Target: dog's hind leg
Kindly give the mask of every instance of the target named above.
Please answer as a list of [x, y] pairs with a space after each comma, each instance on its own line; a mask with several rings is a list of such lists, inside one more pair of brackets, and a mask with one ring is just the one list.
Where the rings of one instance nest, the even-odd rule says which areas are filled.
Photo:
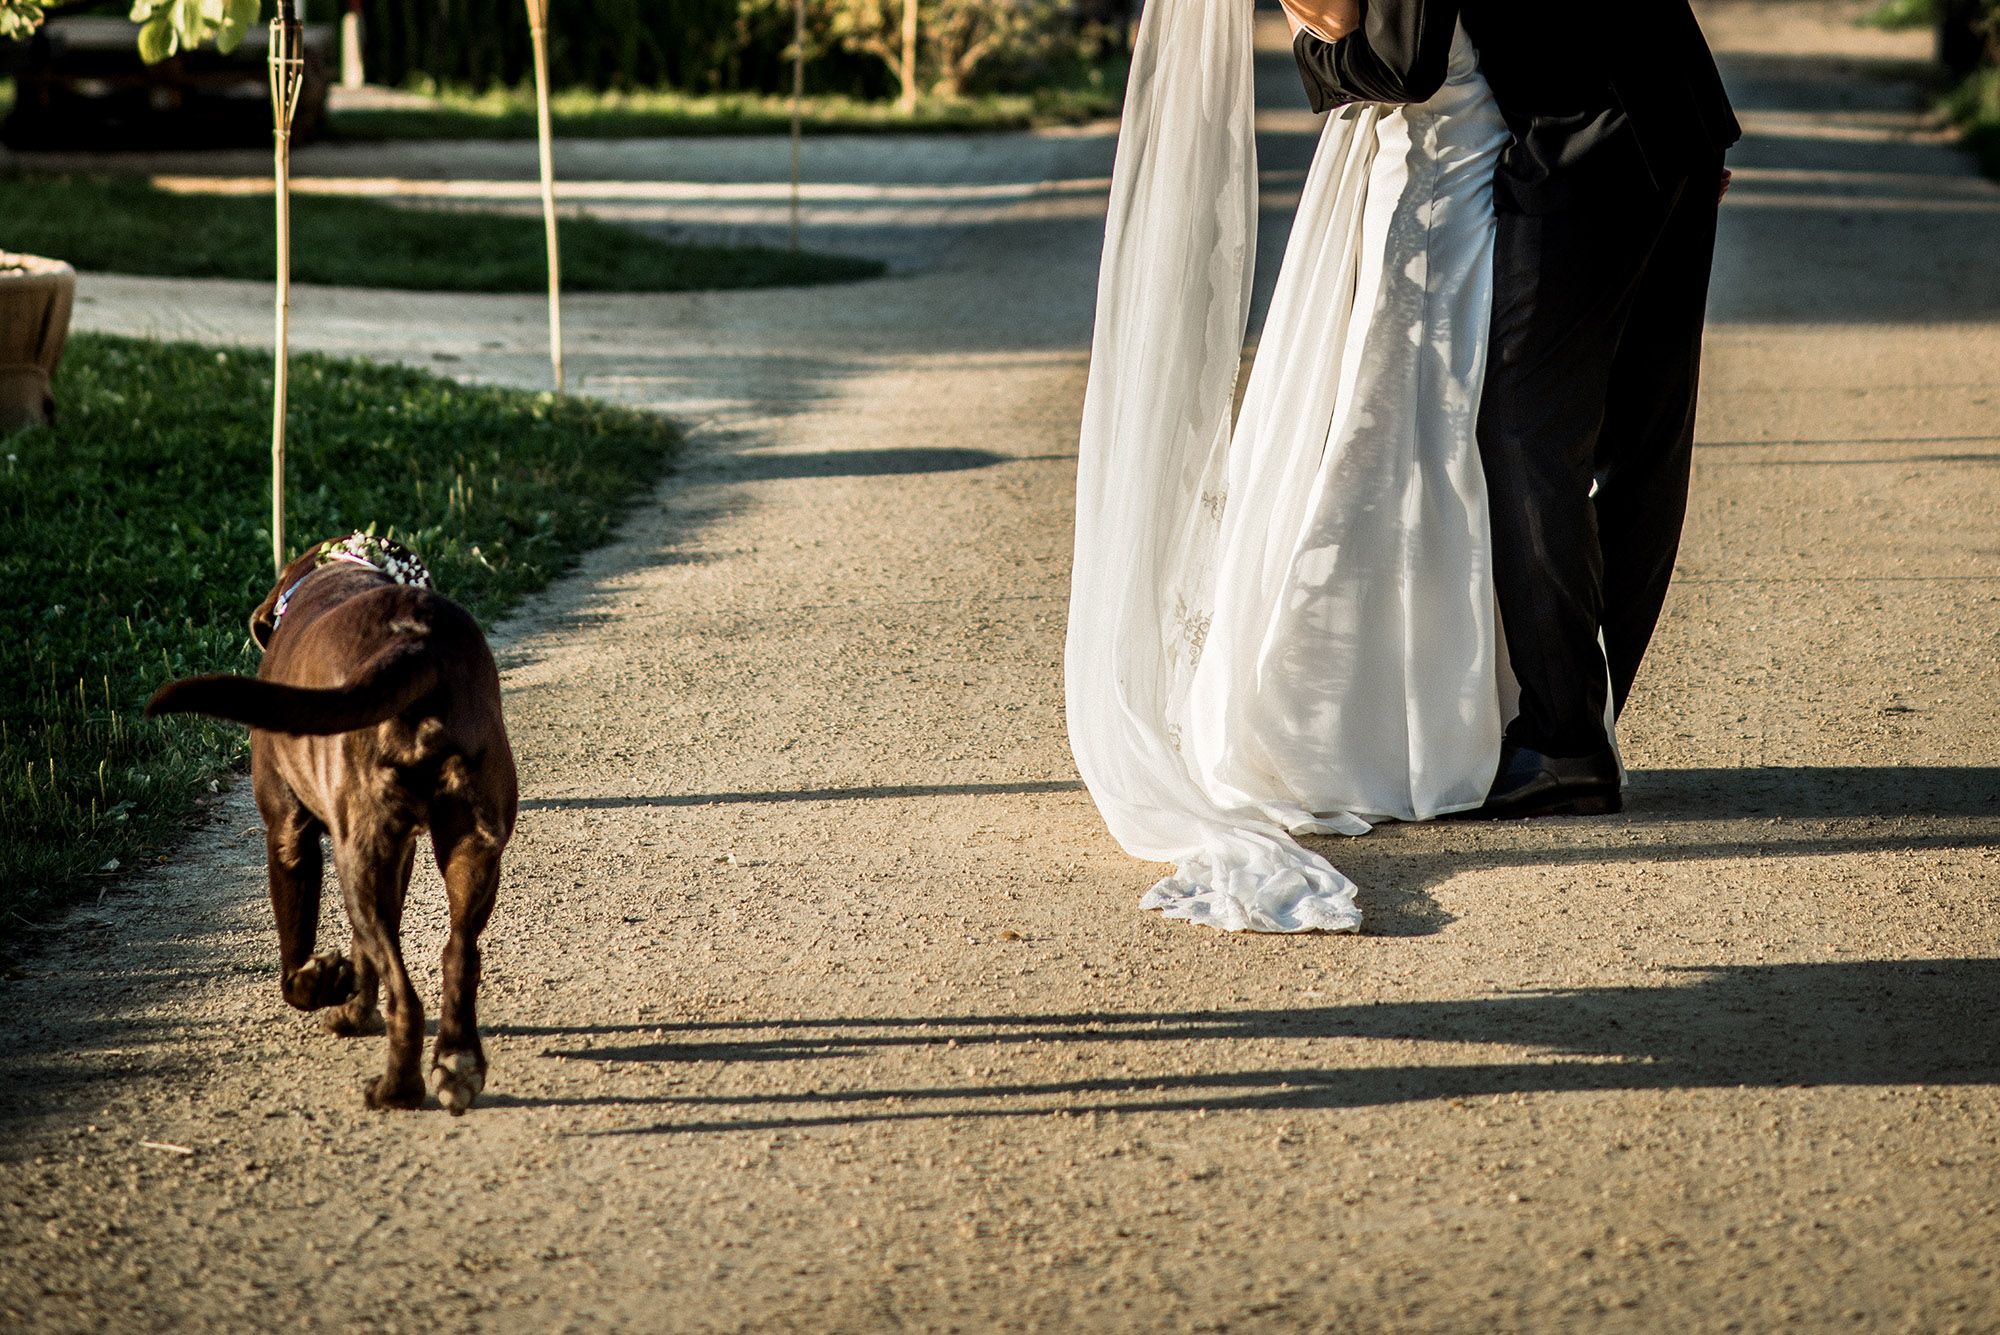
[[358, 933], [353, 938], [352, 959], [354, 978], [354, 994], [344, 1003], [321, 1013], [320, 1022], [325, 1032], [338, 1037], [376, 1036], [386, 1030], [378, 1003], [379, 977], [373, 961]]
[[503, 843], [461, 804], [433, 809], [433, 835], [438, 862], [447, 886], [451, 921], [449, 937], [443, 955], [443, 992], [438, 1036], [432, 1066], [433, 1083], [440, 1103], [456, 1116], [470, 1109], [485, 1084], [486, 1060], [477, 1026], [476, 1001], [481, 969], [479, 938], [489, 919], [497, 896]]
[[320, 842], [323, 828], [289, 793], [259, 791], [259, 804], [266, 823], [269, 891], [280, 946], [281, 994], [291, 1006], [304, 1011], [318, 1010], [345, 1002], [355, 991], [355, 974], [347, 958], [333, 952], [315, 955], [323, 870]]
[[420, 1071], [424, 1024], [423, 1009], [403, 963], [400, 932], [403, 907], [415, 851], [415, 832], [410, 830], [378, 829], [350, 836], [335, 848], [345, 902], [357, 945], [378, 978], [385, 998], [388, 1057], [386, 1073], [367, 1083], [364, 1096], [371, 1109], [420, 1107], [425, 1093]]

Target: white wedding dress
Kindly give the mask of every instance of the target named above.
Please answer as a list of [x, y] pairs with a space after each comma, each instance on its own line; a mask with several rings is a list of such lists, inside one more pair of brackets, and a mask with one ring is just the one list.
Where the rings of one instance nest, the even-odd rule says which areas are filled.
[[1424, 820], [1481, 803], [1498, 759], [1505, 673], [1494, 608], [1486, 498], [1475, 438], [1491, 303], [1494, 165], [1508, 135], [1461, 30], [1443, 91], [1419, 108], [1347, 107], [1328, 120], [1304, 192], [1239, 415], [1231, 413], [1248, 319], [1258, 207], [1250, 0], [1152, 0], [1146, 5], [1115, 169], [1081, 446], [1073, 596], [1066, 658], [1068, 722], [1077, 763], [1114, 836], [1136, 857], [1176, 864], [1143, 905], [1231, 931], [1355, 931], [1361, 922], [1352, 882], [1292, 837], [1297, 832], [1364, 834], [1373, 820]]

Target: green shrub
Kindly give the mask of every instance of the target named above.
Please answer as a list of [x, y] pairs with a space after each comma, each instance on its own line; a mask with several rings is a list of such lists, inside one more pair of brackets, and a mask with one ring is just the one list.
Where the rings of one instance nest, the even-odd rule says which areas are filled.
[[[793, 15], [791, 0], [563, 0], [553, 10], [550, 35], [552, 78], [557, 86], [603, 90], [670, 87], [690, 92], [779, 92], [789, 90]], [[530, 36], [522, 0], [364, 0], [365, 58], [371, 81], [479, 90], [521, 84], [532, 76]], [[1066, 0], [922, 0], [922, 84], [941, 91], [1029, 91], [1028, 85], [1001, 87], [970, 80], [981, 63], [1040, 78], [1021, 56], [1095, 49], [1099, 27]], [[877, 40], [899, 51], [900, 0], [809, 0], [809, 92], [876, 98], [894, 92], [899, 82]]]
[[[558, 87], [613, 89], [672, 87], [689, 91], [744, 90], [771, 91], [788, 82], [783, 56], [791, 38], [791, 24], [741, 0], [563, 0], [553, 8], [550, 37], [552, 82]], [[364, 0], [365, 63], [372, 81], [401, 85], [419, 82], [475, 89], [519, 85], [532, 76], [532, 50], [524, 6], [520, 0]], [[875, 93], [881, 80], [862, 61], [850, 60], [814, 71], [826, 91]], [[828, 80], [858, 86], [828, 87]]]
[[1988, 68], [1973, 72], [1946, 99], [1945, 110], [1961, 128], [1966, 146], [1975, 156], [1986, 175], [2000, 181], [2000, 68]]
[[1867, 26], [1889, 30], [1902, 30], [1926, 27], [1932, 24], [1936, 17], [1935, 0], [1885, 0], [1861, 19], [1861, 23]]

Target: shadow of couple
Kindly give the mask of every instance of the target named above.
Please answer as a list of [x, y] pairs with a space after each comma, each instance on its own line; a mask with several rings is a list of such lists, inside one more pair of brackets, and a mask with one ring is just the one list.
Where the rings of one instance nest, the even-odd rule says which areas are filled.
[[1384, 826], [1368, 839], [1321, 846], [1361, 883], [1370, 935], [1428, 935], [1453, 922], [1427, 891], [1464, 870], [1916, 853], [2000, 847], [2000, 767], [1708, 767], [1632, 772], [1624, 815], [1580, 821]]
[[[1370, 935], [1413, 936], [1437, 933], [1452, 922], [1428, 890], [1469, 867], [1494, 868], [1785, 857], [1810, 857], [2000, 847], [2000, 767], [1708, 767], [1634, 771], [1629, 781], [1627, 810], [1622, 816], [1578, 821], [1385, 825], [1366, 839], [1312, 841], [1361, 883]], [[595, 810], [911, 800], [942, 798], [1071, 797], [1085, 792], [1073, 779], [1009, 783], [940, 783], [897, 786], [531, 799], [523, 810]], [[1578, 829], [1603, 831], [1603, 838], [1574, 838]]]
[[[494, 1032], [556, 1040], [547, 1056], [630, 1066], [815, 1062], [925, 1048], [1003, 1052], [1034, 1044], [1119, 1052], [1118, 1073], [1074, 1078], [833, 1088], [805, 1079], [797, 1091], [588, 1097], [519, 1103], [672, 1108], [674, 1117], [612, 1134], [788, 1129], [924, 1119], [1272, 1109], [1332, 1109], [1516, 1093], [1892, 1085], [1985, 1085], [2000, 1082], [2000, 958], [1941, 958], [1723, 965], [1674, 971], [1659, 984], [1524, 990], [1485, 998], [1313, 1004], [1279, 1009], [799, 1018], [715, 1024], [501, 1028]], [[2000, 769], [1937, 768], [1697, 769], [1635, 773], [1628, 813], [1608, 821], [1390, 827], [1372, 855], [1378, 879], [1404, 886], [1370, 909], [1406, 935], [1438, 930], [1421, 889], [1471, 862], [1483, 866], [1821, 856], [2000, 847]], [[737, 796], [745, 800], [833, 800], [1068, 790], [1048, 784]], [[1434, 1061], [1377, 1063], [1369, 1050], [1373, 1042], [1436, 1045]], [[1128, 1074], [1148, 1049], [1175, 1054], [1166, 1073]], [[1372, 840], [1343, 842], [1346, 864]], [[1479, 1048], [1507, 1049], [1507, 1060], [1479, 1060]], [[1575, 839], [1588, 828], [1603, 828], [1605, 839]]]
[[[805, 1079], [795, 1091], [492, 1099], [517, 1106], [637, 1106], [673, 1110], [672, 1117], [608, 1134], [762, 1131], [934, 1119], [1350, 1108], [1514, 1094], [1840, 1086], [1990, 1085], [2000, 1081], [2000, 1019], [1988, 1003], [2000, 987], [2000, 958], [1731, 965], [1680, 971], [1663, 985], [1534, 990], [1476, 999], [1373, 1002], [1243, 1010], [822, 1018], [689, 1025], [495, 1029], [494, 1033], [557, 1039], [547, 1056], [630, 1066], [814, 1062], [879, 1055], [899, 1049], [949, 1049], [956, 1061], [976, 1061], [981, 1049], [1117, 1049], [1121, 1067], [1145, 1064], [1145, 1049], [1157, 1049], [1172, 1069], [1067, 1079], [944, 1082], [845, 1088]], [[1371, 1042], [1435, 1045], [1436, 1060], [1382, 1064], [1370, 1059]], [[1506, 1048], [1505, 1060], [1481, 1060], [1477, 1048]]]

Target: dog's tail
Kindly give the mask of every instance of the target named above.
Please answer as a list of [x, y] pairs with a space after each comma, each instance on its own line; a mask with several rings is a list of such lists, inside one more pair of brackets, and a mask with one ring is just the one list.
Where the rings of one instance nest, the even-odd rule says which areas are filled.
[[301, 688], [244, 676], [210, 675], [175, 681], [155, 692], [145, 709], [148, 718], [166, 714], [199, 714], [242, 723], [258, 729], [292, 735], [326, 736], [350, 732], [396, 717], [437, 686], [438, 674], [432, 651], [420, 643], [402, 643], [381, 650], [347, 685], [329, 689]]

